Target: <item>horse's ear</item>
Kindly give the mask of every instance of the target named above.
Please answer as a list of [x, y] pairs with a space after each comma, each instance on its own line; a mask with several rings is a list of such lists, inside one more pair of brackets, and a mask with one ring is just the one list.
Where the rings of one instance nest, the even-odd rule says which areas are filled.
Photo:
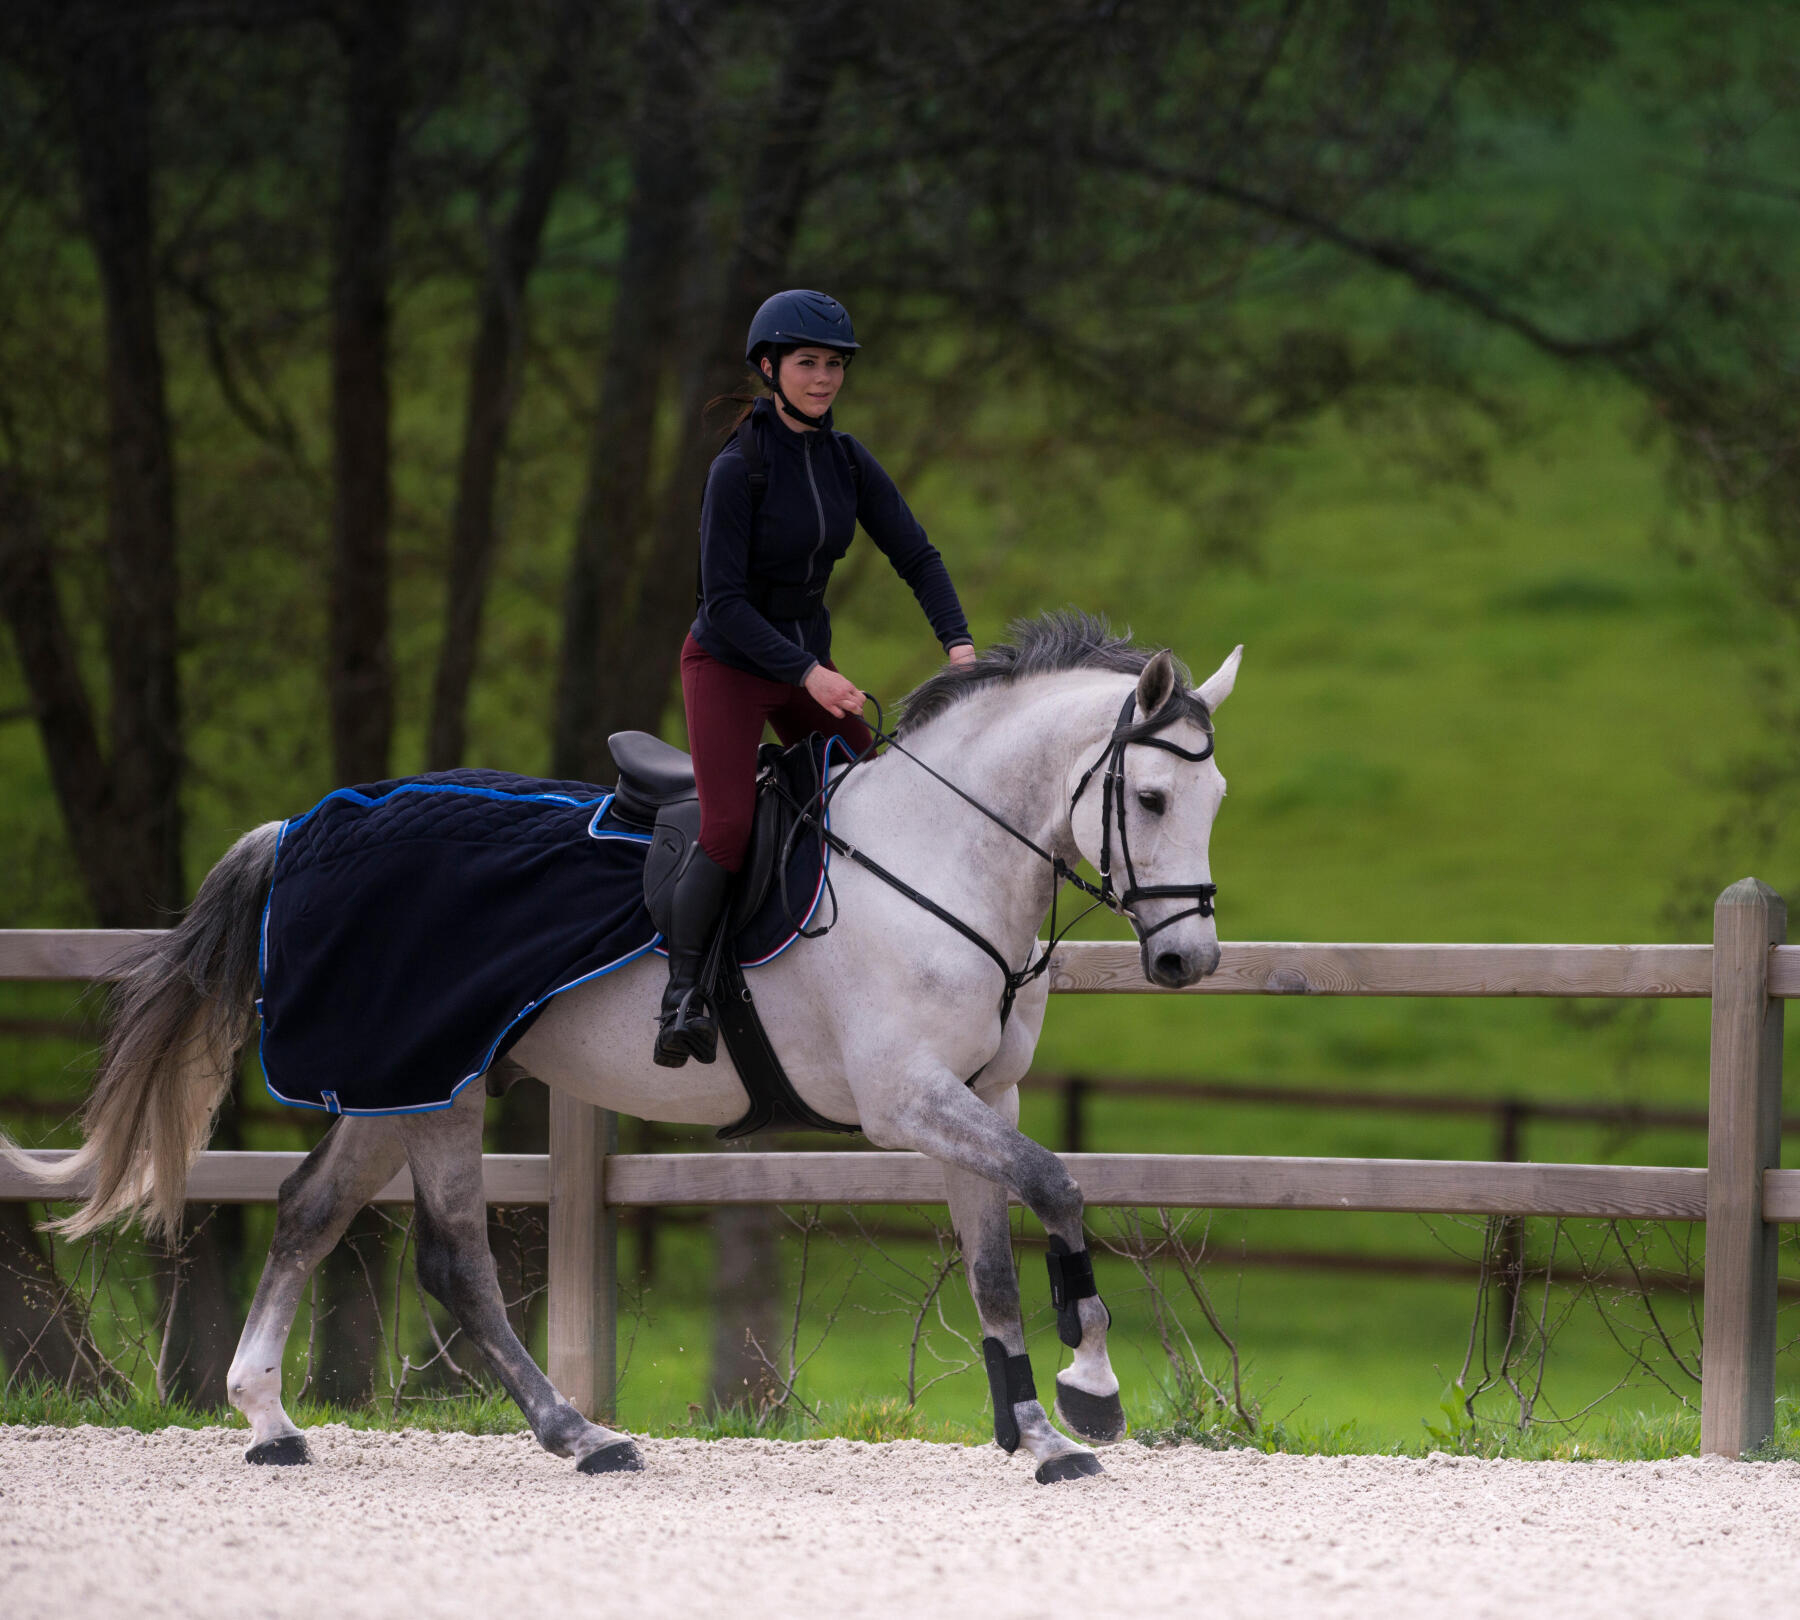
[[1206, 704], [1209, 712], [1215, 711], [1232, 692], [1244, 649], [1240, 643], [1233, 651], [1216, 672], [1203, 683], [1199, 690], [1199, 695]]
[[1151, 658], [1141, 673], [1136, 695], [1139, 715], [1148, 717], [1158, 712], [1175, 692], [1175, 672], [1172, 654], [1165, 648]]

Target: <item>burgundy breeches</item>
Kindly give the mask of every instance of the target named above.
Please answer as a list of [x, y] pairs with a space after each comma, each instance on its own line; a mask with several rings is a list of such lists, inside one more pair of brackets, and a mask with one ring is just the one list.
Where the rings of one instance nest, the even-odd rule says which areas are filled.
[[709, 655], [689, 635], [681, 652], [681, 676], [690, 745], [702, 815], [701, 846], [718, 865], [732, 872], [741, 866], [752, 830], [757, 752], [766, 721], [784, 744], [796, 743], [811, 733], [839, 737], [858, 754], [870, 745], [873, 735], [860, 716], [840, 717], [827, 712], [803, 687], [735, 670]]

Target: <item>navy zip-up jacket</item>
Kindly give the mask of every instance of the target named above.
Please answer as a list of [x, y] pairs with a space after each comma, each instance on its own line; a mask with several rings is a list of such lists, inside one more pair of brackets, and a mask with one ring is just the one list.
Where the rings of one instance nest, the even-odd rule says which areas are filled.
[[775, 419], [773, 399], [759, 398], [750, 418], [768, 481], [753, 521], [749, 470], [734, 435], [710, 466], [701, 515], [701, 604], [690, 631], [706, 653], [733, 668], [796, 685], [830, 653], [830, 615], [822, 604], [806, 619], [770, 621], [745, 594], [759, 584], [821, 589], [861, 524], [912, 589], [945, 650], [973, 639], [944, 563], [891, 480], [868, 450], [850, 435], [825, 427], [809, 434], [791, 431]]

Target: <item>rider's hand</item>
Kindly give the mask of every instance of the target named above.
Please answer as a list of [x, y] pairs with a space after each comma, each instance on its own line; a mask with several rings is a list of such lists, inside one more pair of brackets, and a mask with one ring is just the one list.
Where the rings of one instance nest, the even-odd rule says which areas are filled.
[[976, 658], [976, 653], [972, 644], [964, 643], [951, 648], [947, 654], [947, 661], [952, 664], [972, 664]]
[[827, 711], [838, 716], [852, 716], [860, 713], [866, 701], [865, 694], [844, 676], [818, 663], [808, 672], [803, 682], [805, 690]]

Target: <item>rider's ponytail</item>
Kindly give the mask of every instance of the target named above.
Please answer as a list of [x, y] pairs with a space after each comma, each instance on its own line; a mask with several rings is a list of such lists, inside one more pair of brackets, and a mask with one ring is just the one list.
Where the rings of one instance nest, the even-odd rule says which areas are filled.
[[[721, 407], [736, 407], [735, 413], [720, 433], [721, 442], [729, 438], [748, 417], [759, 398], [772, 397], [773, 391], [768, 380], [756, 366], [757, 380], [763, 385], [760, 390], [753, 392], [742, 390], [717, 396], [708, 401], [703, 410], [703, 419], [710, 416]], [[771, 358], [775, 367], [779, 368], [781, 358], [791, 351], [792, 346], [767, 346], [763, 352]]]

